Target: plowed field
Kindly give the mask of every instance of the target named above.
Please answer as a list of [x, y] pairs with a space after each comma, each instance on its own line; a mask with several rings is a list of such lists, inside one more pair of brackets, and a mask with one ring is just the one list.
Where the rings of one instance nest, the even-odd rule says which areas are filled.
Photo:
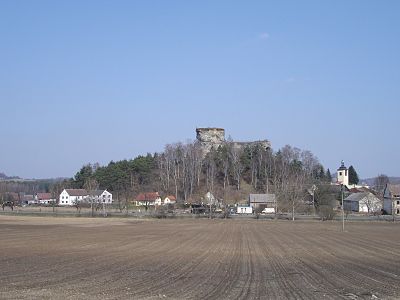
[[0, 299], [7, 299], [332, 299], [400, 299], [400, 224], [382, 223], [356, 223], [346, 224], [346, 232], [341, 233], [341, 224], [337, 222], [303, 222], [252, 220], [144, 220], [22, 217], [0, 216]]

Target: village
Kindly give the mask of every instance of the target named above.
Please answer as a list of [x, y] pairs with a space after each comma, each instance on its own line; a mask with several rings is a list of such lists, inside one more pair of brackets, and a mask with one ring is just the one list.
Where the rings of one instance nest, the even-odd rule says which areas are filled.
[[[132, 212], [141, 212], [150, 214], [168, 208], [168, 211], [176, 213], [189, 213], [199, 215], [203, 214], [209, 216], [211, 212], [215, 215], [263, 215], [276, 216], [286, 212], [280, 206], [275, 194], [249, 194], [247, 199], [243, 199], [233, 204], [226, 204], [223, 199], [216, 198], [211, 192], [207, 192], [204, 197], [186, 202], [182, 202], [173, 195], [163, 195], [157, 191], [138, 193], [129, 203], [125, 200], [120, 200], [110, 192], [106, 190], [71, 189], [67, 187], [56, 197], [51, 193], [39, 192], [33, 195], [22, 193], [8, 192], [3, 194], [2, 211], [12, 210], [17, 206], [21, 212], [27, 207], [31, 208], [38, 207], [57, 207], [61, 213], [63, 208], [74, 207], [78, 209], [94, 207], [109, 211], [124, 206], [125, 210], [129, 206]], [[400, 185], [386, 183], [382, 194], [366, 185], [349, 184], [349, 175], [348, 168], [342, 162], [337, 171], [336, 181], [325, 186], [326, 192], [330, 197], [330, 204], [335, 211], [340, 212], [343, 207], [347, 217], [350, 214], [362, 216], [390, 215], [394, 217], [400, 215]], [[306, 214], [315, 215], [318, 207], [316, 201], [317, 187], [313, 185], [305, 188], [301, 203], [296, 203], [296, 212], [300, 211], [302, 215]]]

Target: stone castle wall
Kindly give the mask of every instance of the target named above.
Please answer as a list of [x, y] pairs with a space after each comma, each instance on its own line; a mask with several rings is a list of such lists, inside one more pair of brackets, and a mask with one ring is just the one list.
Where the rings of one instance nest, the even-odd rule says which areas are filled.
[[[212, 148], [216, 149], [225, 142], [225, 130], [222, 128], [196, 128], [196, 137], [201, 146], [203, 150], [205, 156]], [[242, 142], [233, 142], [233, 148], [239, 149], [251, 145], [261, 144], [266, 149], [271, 148], [271, 143], [267, 140], [260, 140], [262, 141]]]

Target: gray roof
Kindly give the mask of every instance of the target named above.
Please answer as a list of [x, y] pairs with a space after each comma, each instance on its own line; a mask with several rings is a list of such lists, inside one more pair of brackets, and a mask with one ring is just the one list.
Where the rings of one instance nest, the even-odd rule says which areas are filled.
[[84, 189], [65, 189], [65, 190], [68, 194], [70, 196], [87, 196], [88, 194], [86, 190]]
[[376, 196], [369, 192], [357, 192], [359, 193], [354, 193], [349, 195], [349, 196], [344, 199], [344, 201], [354, 201], [358, 202], [369, 196], [376, 198]]
[[275, 194], [251, 194], [250, 193], [249, 198], [250, 203], [275, 203]]
[[356, 201], [358, 202], [365, 198], [367, 195], [367, 193], [355, 193], [351, 194], [343, 200], [346, 201]]
[[91, 192], [90, 190], [90, 195], [96, 196], [100, 196], [105, 190], [92, 190]]

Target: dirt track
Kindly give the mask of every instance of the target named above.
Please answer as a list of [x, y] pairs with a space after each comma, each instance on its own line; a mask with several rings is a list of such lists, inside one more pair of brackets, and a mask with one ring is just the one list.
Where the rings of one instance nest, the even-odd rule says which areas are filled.
[[0, 298], [13, 299], [221, 299], [366, 299], [388, 298], [400, 299], [400, 225], [387, 223], [360, 223], [348, 224], [346, 233], [340, 233], [341, 224], [324, 222], [284, 222], [248, 220], [160, 220], [141, 221], [112, 219], [92, 219], [16, 217], [0, 216]]

